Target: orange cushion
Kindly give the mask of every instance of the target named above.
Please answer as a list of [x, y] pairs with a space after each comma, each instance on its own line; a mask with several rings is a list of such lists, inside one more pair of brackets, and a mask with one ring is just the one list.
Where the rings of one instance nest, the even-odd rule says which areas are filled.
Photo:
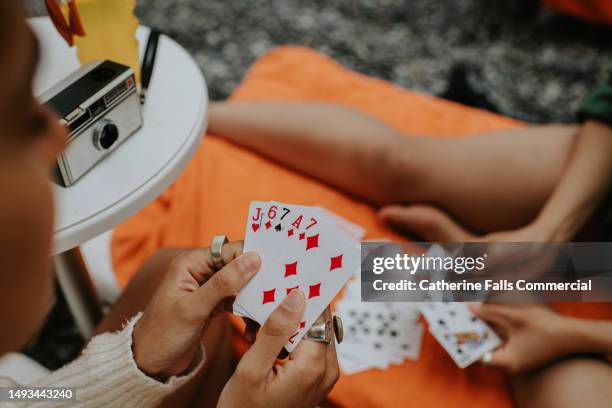
[[[188, 167], [172, 186], [150, 205], [118, 227], [114, 233], [112, 245], [113, 265], [121, 284], [125, 284], [142, 263], [160, 247], [174, 245], [183, 246], [208, 245], [213, 235], [223, 232], [233, 239], [243, 238], [248, 205], [251, 200], [275, 200], [305, 204], [316, 204], [324, 206], [364, 226], [371, 237], [384, 236], [402, 238], [380, 223], [371, 207], [331, 188], [320, 182], [301, 175], [221, 139], [208, 135]], [[364, 111], [405, 132], [451, 137], [474, 133], [507, 129], [520, 125], [514, 120], [399, 88], [387, 82], [348, 71], [333, 61], [308, 49], [297, 47], [284, 47], [275, 49], [258, 60], [251, 68], [232, 96], [231, 100], [268, 100], [333, 101]]]
[[[113, 266], [123, 286], [149, 256], [163, 246], [193, 247], [209, 245], [214, 234], [224, 233], [233, 239], [243, 239], [249, 202], [253, 200], [273, 200], [310, 205], [321, 205], [365, 227], [368, 237], [388, 237], [399, 240], [403, 238], [381, 224], [376, 216], [375, 209], [322, 183], [287, 169], [224, 140], [208, 135], [187, 169], [168, 190], [150, 205], [116, 229], [112, 241]], [[301, 100], [337, 102], [369, 113], [401, 131], [443, 137], [452, 137], [488, 131], [509, 129], [521, 125], [514, 120], [402, 89], [384, 81], [348, 71], [330, 59], [311, 50], [298, 47], [284, 47], [276, 49], [259, 59], [251, 68], [231, 100]], [[429, 334], [426, 334], [419, 363], [409, 362], [385, 371], [374, 370], [350, 376], [342, 376], [329, 398], [339, 406], [356, 407], [391, 407], [404, 406], [427, 407], [509, 407], [510, 403], [503, 376], [494, 370], [475, 366], [462, 371], [458, 368]], [[235, 342], [238, 352], [247, 348], [237, 335]], [[241, 321], [235, 319], [237, 330], [241, 329]]]

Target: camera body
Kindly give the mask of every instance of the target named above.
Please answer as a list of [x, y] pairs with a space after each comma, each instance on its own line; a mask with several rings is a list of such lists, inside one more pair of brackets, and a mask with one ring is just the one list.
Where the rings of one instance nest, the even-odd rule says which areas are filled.
[[142, 126], [143, 121], [138, 91], [133, 70], [129, 67], [108, 60], [91, 62], [83, 66], [40, 96], [41, 101], [60, 116], [59, 123], [68, 129], [69, 137], [67, 146], [57, 159], [56, 174], [56, 181], [66, 187], [72, 185], [88, 171], [113, 151], [124, 141]]

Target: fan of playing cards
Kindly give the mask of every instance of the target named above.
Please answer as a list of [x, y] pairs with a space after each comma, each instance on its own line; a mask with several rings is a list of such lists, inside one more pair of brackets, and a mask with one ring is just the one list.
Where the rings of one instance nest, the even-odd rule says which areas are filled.
[[340, 366], [344, 374], [351, 374], [374, 368], [385, 369], [392, 365], [400, 365], [407, 359], [418, 361], [424, 332], [422, 324], [417, 321], [422, 313], [429, 325], [429, 331], [443, 347], [461, 369], [481, 359], [485, 353], [498, 347], [502, 343], [496, 333], [483, 321], [472, 314], [465, 303], [447, 302], [360, 302], [360, 275], [356, 275], [348, 284], [343, 297], [336, 305], [336, 314], [342, 318], [344, 329], [344, 340], [337, 349]]
[[289, 351], [293, 350], [310, 327], [341, 289], [347, 281], [360, 267], [360, 240], [363, 235], [363, 229], [321, 208], [286, 204], [275, 202], [252, 202], [250, 206], [244, 243], [244, 251], [255, 251], [261, 256], [261, 270], [237, 295], [233, 308], [235, 314], [248, 317], [262, 324], [289, 292], [295, 289], [301, 290], [308, 299], [303, 320], [285, 347]]
[[423, 332], [423, 326], [418, 321], [420, 315], [419, 310], [420, 303], [361, 302], [361, 284], [360, 275], [358, 272], [346, 287], [343, 298], [336, 304], [336, 314], [340, 316], [343, 322], [344, 330], [344, 341], [336, 347], [341, 369], [346, 374], [352, 374], [372, 368], [387, 369], [391, 364], [398, 365], [403, 363], [405, 358], [417, 361], [419, 357]]

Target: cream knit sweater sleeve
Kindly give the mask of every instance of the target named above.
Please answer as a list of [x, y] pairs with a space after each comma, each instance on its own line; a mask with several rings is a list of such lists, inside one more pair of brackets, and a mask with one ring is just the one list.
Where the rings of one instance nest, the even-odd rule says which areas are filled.
[[[42, 406], [65, 406], [85, 408], [94, 407], [152, 407], [195, 375], [204, 362], [204, 349], [188, 374], [177, 377], [172, 377], [163, 383], [144, 374], [136, 365], [132, 352], [132, 337], [133, 327], [140, 317], [141, 313], [130, 320], [121, 331], [114, 333], [106, 333], [93, 338], [80, 357], [71, 363], [45, 377], [30, 387], [69, 387], [75, 389], [75, 401], [54, 404], [44, 403]], [[0, 407], [41, 407], [41, 402], [22, 403], [0, 403]], [[0, 378], [0, 387], [20, 386], [7, 378]]]

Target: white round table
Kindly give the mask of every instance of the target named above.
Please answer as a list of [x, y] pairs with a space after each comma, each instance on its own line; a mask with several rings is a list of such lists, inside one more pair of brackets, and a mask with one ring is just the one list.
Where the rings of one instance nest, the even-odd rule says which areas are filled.
[[[186, 166], [200, 144], [207, 122], [208, 94], [205, 80], [201, 71], [189, 54], [178, 43], [163, 35], [159, 42], [156, 61], [143, 111], [144, 126], [73, 185], [66, 188], [55, 185], [56, 216], [54, 234], [54, 250], [56, 271], [61, 285], [72, 309], [91, 309], [92, 297], [95, 293], [83, 293], [92, 281], [83, 275], [84, 265], [78, 252], [79, 245], [110, 229], [150, 203], [172, 183]], [[79, 67], [75, 49], [69, 47], [56, 31], [48, 17], [39, 17], [28, 20], [40, 42], [40, 61], [34, 84], [34, 91], [37, 96]], [[137, 32], [142, 57], [149, 29], [141, 25]], [[93, 323], [75, 315], [79, 327], [85, 332], [90, 331]], [[67, 291], [82, 299], [70, 300]], [[90, 310], [90, 314], [100, 314], [95, 310]]]

